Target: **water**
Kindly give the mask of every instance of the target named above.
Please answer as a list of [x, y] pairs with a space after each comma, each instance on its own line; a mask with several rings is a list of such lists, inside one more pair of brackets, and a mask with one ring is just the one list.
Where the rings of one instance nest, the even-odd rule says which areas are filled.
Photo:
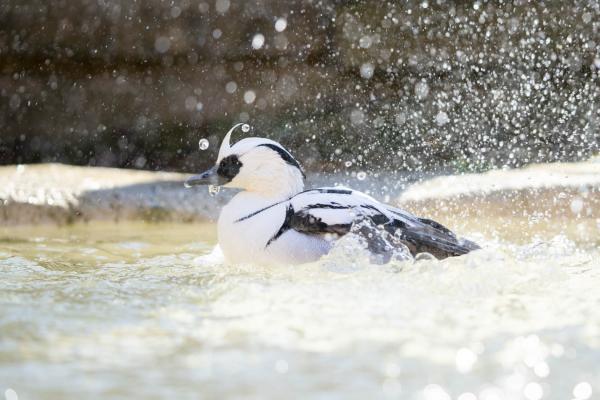
[[598, 241], [582, 240], [568, 229], [561, 235], [516, 231], [492, 219], [484, 225], [501, 227], [493, 234], [470, 231], [487, 249], [443, 262], [427, 260], [382, 266], [368, 265], [364, 254], [341, 246], [320, 262], [304, 266], [271, 268], [226, 265], [209, 255], [216, 240], [214, 225], [89, 224], [68, 227], [0, 228], [0, 394], [21, 399], [165, 399], [276, 399], [285, 398], [469, 400], [597, 398], [600, 392], [600, 273]]
[[209, 145], [209, 141], [205, 138], [201, 138], [199, 141], [199, 148], [200, 150], [204, 150], [208, 149]]

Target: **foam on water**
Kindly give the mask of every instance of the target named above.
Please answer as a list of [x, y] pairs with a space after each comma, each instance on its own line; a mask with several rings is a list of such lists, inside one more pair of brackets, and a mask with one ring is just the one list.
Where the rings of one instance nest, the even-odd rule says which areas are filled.
[[600, 267], [595, 246], [583, 246], [562, 235], [520, 246], [505, 242], [485, 242], [485, 249], [462, 257], [444, 260], [396, 261], [382, 266], [369, 263], [369, 255], [359, 246], [341, 245], [321, 261], [304, 266], [268, 268], [251, 265], [227, 265], [212, 247], [212, 234], [193, 236], [189, 226], [181, 236], [169, 235], [169, 245], [160, 249], [162, 226], [144, 226], [116, 236], [99, 235], [97, 240], [86, 239], [85, 248], [97, 250], [80, 254], [82, 232], [67, 234], [70, 243], [40, 233], [34, 242], [27, 231], [21, 240], [3, 241], [0, 256], [0, 334], [0, 373], [2, 383], [24, 398], [127, 398], [132, 396], [150, 398], [267, 398], [298, 397], [340, 398], [469, 399], [469, 392], [484, 400], [537, 398], [570, 399], [577, 384], [588, 383], [594, 396], [600, 391], [600, 290]]

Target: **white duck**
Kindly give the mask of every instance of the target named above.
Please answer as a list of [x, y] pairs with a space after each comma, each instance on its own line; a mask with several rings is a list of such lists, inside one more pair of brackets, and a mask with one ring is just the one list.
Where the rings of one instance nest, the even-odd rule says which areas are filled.
[[[390, 252], [390, 246], [407, 246], [412, 254], [427, 252], [439, 258], [462, 255], [479, 247], [473, 242], [458, 239], [452, 232], [437, 222], [417, 217], [403, 210], [383, 204], [365, 194], [346, 188], [329, 187], [304, 190], [304, 174], [299, 164], [288, 151], [278, 143], [269, 139], [253, 137], [240, 140], [232, 146], [230, 140], [232, 132], [243, 124], [236, 124], [226, 135], [221, 145], [215, 166], [203, 173], [189, 178], [186, 182], [186, 187], [198, 185], [214, 185], [242, 189], [223, 209], [218, 220], [218, 241], [226, 260], [235, 263], [286, 264], [297, 264], [315, 261], [328, 252], [338, 238], [352, 231], [364, 237], [373, 253]], [[361, 224], [359, 229], [353, 228], [366, 221], [369, 225]]]

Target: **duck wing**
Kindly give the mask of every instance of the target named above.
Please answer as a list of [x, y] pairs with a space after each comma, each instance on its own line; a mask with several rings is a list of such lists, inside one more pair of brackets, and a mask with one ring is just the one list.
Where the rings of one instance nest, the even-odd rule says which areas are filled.
[[284, 222], [276, 234], [269, 240], [269, 244], [290, 229], [309, 235], [335, 235], [342, 236], [350, 232], [355, 225], [366, 220], [372, 224], [370, 228], [361, 223], [361, 228], [354, 231], [366, 239], [370, 249], [376, 252], [383, 246], [380, 238], [382, 231], [376, 228], [382, 228], [408, 247], [413, 255], [423, 252], [428, 252], [439, 258], [443, 258], [465, 254], [472, 250], [479, 248], [475, 243], [458, 239], [454, 233], [444, 226], [432, 220], [417, 217], [406, 211], [383, 204], [363, 193], [343, 188], [320, 188], [303, 192], [293, 197], [286, 206], [286, 214]]

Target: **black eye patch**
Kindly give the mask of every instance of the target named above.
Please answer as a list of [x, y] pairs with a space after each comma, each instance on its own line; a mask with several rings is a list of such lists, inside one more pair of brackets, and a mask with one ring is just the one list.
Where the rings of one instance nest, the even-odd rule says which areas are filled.
[[229, 182], [238, 174], [242, 164], [236, 155], [231, 155], [222, 159], [218, 166], [217, 173], [218, 175], [226, 180], [226, 182]]

